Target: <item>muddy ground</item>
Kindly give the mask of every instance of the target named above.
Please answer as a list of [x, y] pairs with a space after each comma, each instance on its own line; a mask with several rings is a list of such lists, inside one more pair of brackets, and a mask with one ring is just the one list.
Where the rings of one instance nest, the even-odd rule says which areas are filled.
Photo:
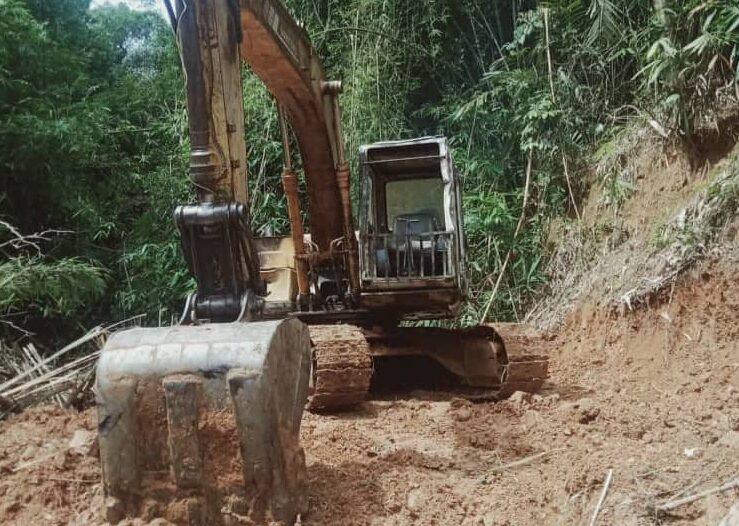
[[[305, 415], [302, 434], [309, 468], [310, 514], [302, 519], [302, 525], [394, 524], [547, 525], [588, 524], [609, 470], [613, 476], [597, 524], [632, 525], [716, 525], [739, 498], [739, 489], [726, 491], [664, 513], [655, 510], [659, 504], [718, 485], [739, 476], [739, 287], [736, 280], [736, 261], [705, 264], [683, 278], [672, 294], [648, 309], [623, 315], [583, 306], [574, 311], [551, 344], [551, 382], [534, 397], [518, 395], [506, 402], [473, 404], [451, 393], [422, 390], [384, 394], [350, 414], [330, 416]], [[100, 507], [99, 465], [88, 440], [94, 435], [94, 414], [70, 412], [42, 406], [0, 424], [0, 524], [100, 524], [97, 513]], [[522, 466], [510, 464], [528, 458]]]

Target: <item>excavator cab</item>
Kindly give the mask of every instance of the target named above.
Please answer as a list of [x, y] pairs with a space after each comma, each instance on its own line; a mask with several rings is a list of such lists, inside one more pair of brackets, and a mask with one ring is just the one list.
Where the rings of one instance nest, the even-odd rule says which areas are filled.
[[461, 182], [453, 166], [447, 139], [443, 137], [428, 137], [415, 140], [384, 142], [363, 146], [360, 151], [362, 198], [360, 204], [360, 260], [363, 307], [370, 310], [380, 310], [397, 319], [435, 319], [456, 317], [466, 294], [464, 259], [465, 245], [461, 199]]

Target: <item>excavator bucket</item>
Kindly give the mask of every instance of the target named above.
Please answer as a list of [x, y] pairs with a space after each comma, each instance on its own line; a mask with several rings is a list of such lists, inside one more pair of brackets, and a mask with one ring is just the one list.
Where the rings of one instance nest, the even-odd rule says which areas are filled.
[[105, 499], [104, 519], [112, 525], [127, 517], [138, 517], [146, 521], [161, 517], [175, 524], [194, 526], [242, 524], [292, 524], [307, 508], [305, 455], [299, 444], [300, 423], [308, 392], [310, 369], [310, 337], [307, 327], [296, 320], [133, 329], [116, 334], [109, 339], [98, 362], [96, 387], [99, 439]]

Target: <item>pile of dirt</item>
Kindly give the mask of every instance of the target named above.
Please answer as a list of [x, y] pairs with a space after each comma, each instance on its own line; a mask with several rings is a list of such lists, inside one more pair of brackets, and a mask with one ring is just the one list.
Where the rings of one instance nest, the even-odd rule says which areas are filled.
[[312, 495], [310, 524], [460, 524], [479, 525], [556, 524], [587, 524], [610, 469], [614, 473], [598, 524], [703, 524], [715, 526], [739, 496], [739, 490], [726, 492], [677, 509], [666, 515], [655, 508], [673, 499], [722, 484], [739, 476], [739, 288], [735, 281], [736, 265], [708, 264], [682, 279], [670, 302], [655, 310], [622, 316], [584, 307], [572, 315], [553, 344], [551, 384], [537, 396], [520, 393], [502, 404], [478, 404], [418, 391], [406, 399], [369, 403], [360, 415], [331, 418], [307, 417], [304, 433], [309, 455]]
[[96, 419], [92, 411], [80, 413], [52, 406], [31, 409], [0, 424], [0, 524], [30, 525], [41, 524], [55, 525], [68, 524], [80, 526], [99, 523], [97, 514], [102, 505], [98, 452], [96, 448]]

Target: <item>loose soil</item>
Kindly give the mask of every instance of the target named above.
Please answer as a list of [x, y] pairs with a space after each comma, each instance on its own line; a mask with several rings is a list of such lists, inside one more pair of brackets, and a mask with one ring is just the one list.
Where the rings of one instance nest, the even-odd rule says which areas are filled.
[[[583, 305], [571, 314], [551, 346], [551, 381], [534, 397], [519, 393], [506, 402], [474, 404], [444, 392], [418, 391], [390, 395], [365, 403], [355, 412], [330, 416], [305, 413], [301, 438], [307, 454], [311, 510], [302, 525], [392, 524], [547, 525], [588, 524], [609, 469], [614, 475], [597, 524], [640, 525], [716, 525], [739, 496], [736, 489], [680, 507], [668, 515], [655, 512], [655, 505], [724, 483], [739, 475], [739, 291], [736, 280], [737, 262], [706, 263], [684, 278], [661, 306], [621, 316]], [[94, 437], [95, 419], [93, 410], [80, 413], [42, 406], [0, 423], [0, 523], [9, 525], [100, 524], [97, 513], [102, 502]], [[532, 462], [517, 466], [506, 465], [536, 455]]]

